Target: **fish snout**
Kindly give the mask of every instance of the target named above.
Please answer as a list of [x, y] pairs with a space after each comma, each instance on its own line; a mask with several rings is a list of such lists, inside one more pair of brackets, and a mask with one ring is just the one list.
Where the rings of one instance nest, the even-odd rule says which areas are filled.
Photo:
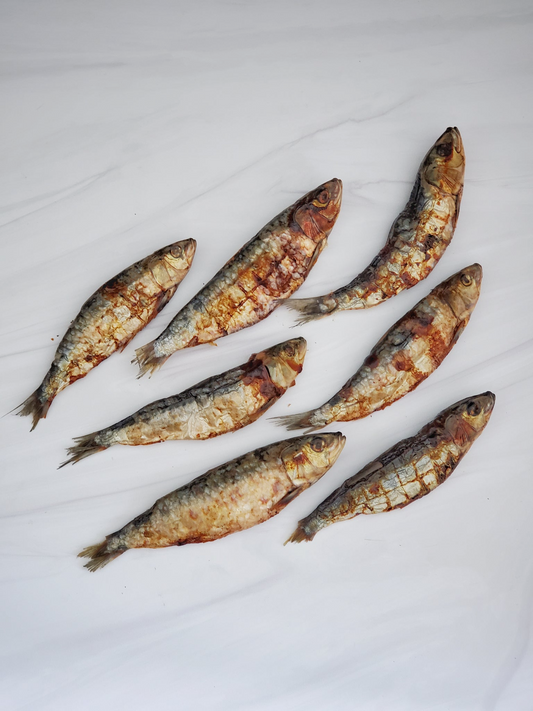
[[331, 464], [335, 462], [344, 448], [346, 441], [346, 437], [340, 432], [336, 432], [334, 433], [322, 433], [320, 436], [326, 440], [326, 444], [328, 449], [329, 456]]
[[463, 273], [467, 275], [472, 279], [473, 279], [478, 286], [481, 284], [483, 276], [483, 271], [482, 266], [478, 263], [474, 263], [468, 267], [463, 270]]
[[195, 239], [190, 238], [188, 239], [179, 241], [173, 244], [170, 249], [170, 256], [175, 259], [183, 259], [190, 263], [195, 254], [197, 243]]
[[480, 395], [480, 399], [483, 409], [486, 413], [490, 413], [493, 409], [495, 404], [496, 398], [495, 394], [491, 391], [487, 391]]
[[297, 337], [299, 338], [291, 339], [290, 344], [292, 345], [294, 356], [293, 354], [293, 359], [298, 363], [302, 363], [305, 357], [307, 349], [307, 343], [306, 339], [302, 337]]
[[339, 208], [342, 198], [342, 193], [343, 189], [342, 180], [334, 178], [326, 183], [324, 183], [324, 187], [328, 192], [331, 201]]
[[463, 144], [461, 135], [458, 128], [454, 126], [455, 127], [448, 127], [442, 135], [438, 141], [438, 143], [451, 143], [451, 144], [456, 152], [462, 154], [463, 152]]

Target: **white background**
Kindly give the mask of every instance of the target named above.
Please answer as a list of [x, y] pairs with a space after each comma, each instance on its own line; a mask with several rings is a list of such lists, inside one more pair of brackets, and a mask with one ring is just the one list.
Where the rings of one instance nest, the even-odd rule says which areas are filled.
[[[109, 277], [163, 245], [192, 236], [199, 242], [194, 266], [168, 307], [132, 344], [57, 397], [46, 419], [30, 434], [30, 420], [8, 415], [1, 420], [0, 708], [51, 711], [97, 709], [420, 711], [525, 711], [533, 708], [531, 620], [533, 595], [531, 434], [533, 101], [532, 96], [533, 12], [528, 0], [403, 2], [116, 0], [1, 1], [1, 14], [1, 369], [3, 413], [16, 406], [36, 388], [50, 365], [58, 341], [86, 298]], [[296, 385], [269, 413], [289, 415], [323, 403], [352, 375], [381, 335], [437, 283], [475, 260], [485, 268], [481, 297], [467, 330], [437, 372], [405, 399], [365, 420], [341, 425], [348, 442], [335, 468], [274, 520], [214, 543], [152, 551], [132, 551], [93, 575], [75, 555], [150, 506], [156, 498], [230, 458], [288, 435], [265, 418], [240, 432], [205, 442], [172, 442], [141, 448], [116, 447], [57, 472], [72, 438], [109, 425], [143, 405], [247, 360], [250, 354], [299, 333], [308, 339], [308, 356]], [[344, 180], [343, 209], [325, 250], [298, 296], [312, 296], [342, 285], [368, 264], [383, 245], [391, 223], [406, 202], [421, 158], [448, 124], [460, 127], [467, 155], [466, 185], [455, 239], [431, 277], [374, 310], [346, 313], [293, 330], [294, 314], [282, 308], [260, 324], [208, 346], [176, 353], [152, 379], [135, 380], [134, 349], [154, 338], [224, 262], [277, 213], [326, 179]], [[405, 509], [332, 526], [309, 544], [282, 546], [298, 521], [340, 483], [401, 438], [409, 436], [455, 400], [489, 389], [497, 394], [496, 408], [487, 429], [446, 485]]]

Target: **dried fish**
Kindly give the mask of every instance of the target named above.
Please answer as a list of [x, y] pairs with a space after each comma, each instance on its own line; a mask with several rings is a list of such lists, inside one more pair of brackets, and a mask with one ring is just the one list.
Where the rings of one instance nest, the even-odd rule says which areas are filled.
[[488, 392], [464, 399], [445, 409], [415, 435], [398, 443], [346, 481], [318, 506], [311, 514], [300, 521], [296, 530], [287, 542], [311, 541], [318, 531], [336, 522], [350, 519], [361, 514], [381, 513], [406, 506], [429, 493], [449, 477], [488, 423], [495, 403], [495, 394]]
[[292, 500], [324, 475], [334, 464], [345, 444], [345, 437], [340, 433], [325, 433], [319, 436], [301, 436], [262, 447], [213, 469], [158, 500], [152, 507], [98, 544], [84, 549], [78, 556], [90, 558], [85, 567], [93, 572], [131, 548], [156, 548], [212, 541], [259, 524], [277, 514]]
[[123, 350], [133, 338], [143, 328], [159, 313], [172, 297], [191, 266], [196, 248], [196, 241], [192, 238], [168, 245], [129, 267], [99, 288], [84, 304], [59, 344], [53, 362], [41, 385], [19, 408], [18, 414], [22, 416], [32, 416], [34, 429], [41, 418], [45, 418], [51, 403], [60, 391], [83, 376], [117, 350]]
[[379, 304], [406, 289], [410, 288], [428, 276], [441, 258], [452, 239], [457, 222], [463, 189], [465, 162], [464, 150], [459, 130], [455, 127], [448, 127], [431, 148], [421, 164], [409, 201], [392, 226], [385, 246], [366, 269], [347, 285], [323, 296], [303, 299], [289, 299], [284, 305], [301, 313], [298, 323], [304, 323], [338, 311], [368, 308]]
[[159, 337], [136, 351], [136, 361], [140, 367], [139, 378], [146, 373], [153, 373], [177, 350], [211, 342], [252, 325], [267, 317], [278, 305], [278, 299], [290, 296], [302, 284], [324, 247], [337, 218], [341, 206], [342, 186], [341, 180], [333, 179], [307, 194], [272, 220], [236, 254], [232, 257], [201, 291], [178, 313]]
[[295, 382], [296, 377], [301, 370], [306, 351], [306, 342], [304, 338], [295, 338], [278, 344], [262, 352], [252, 355], [247, 363], [207, 379], [177, 395], [158, 400], [142, 408], [132, 415], [111, 426], [97, 432], [76, 438], [77, 444], [68, 449], [70, 458], [60, 466], [73, 463], [116, 444], [129, 445], [145, 445], [169, 440], [186, 439], [202, 440], [237, 430], [255, 421], [281, 397]]
[[346, 421], [360, 419], [391, 404], [414, 389], [437, 368], [451, 350], [466, 326], [479, 297], [483, 268], [478, 264], [472, 264], [441, 283], [395, 324], [379, 341], [356, 373], [337, 394], [319, 408], [304, 413], [276, 418], [279, 424], [286, 425], [289, 430], [307, 428], [311, 431], [321, 428], [334, 421]]

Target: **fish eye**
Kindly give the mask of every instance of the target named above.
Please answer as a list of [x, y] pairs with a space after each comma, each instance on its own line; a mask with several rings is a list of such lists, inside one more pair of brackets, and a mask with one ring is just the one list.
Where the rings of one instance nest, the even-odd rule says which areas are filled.
[[470, 416], [474, 416], [472, 417], [479, 415], [481, 411], [481, 407], [475, 402], [473, 401], [467, 404], [467, 414]]
[[461, 277], [461, 281], [463, 285], [467, 286], [471, 285], [472, 281], [472, 279], [469, 275], [465, 274], [464, 273]]
[[328, 203], [329, 199], [329, 195], [328, 191], [324, 189], [319, 194], [315, 199], [314, 203], [319, 205], [320, 206], [324, 206]]
[[183, 251], [181, 246], [179, 246], [171, 249], [170, 253], [172, 257], [177, 258], [181, 258], [183, 255]]
[[310, 444], [312, 449], [316, 452], [322, 452], [325, 446], [325, 443], [323, 439], [319, 437], [316, 437], [312, 439]]
[[440, 144], [436, 147], [436, 151], [439, 156], [444, 157], [448, 157], [452, 154], [453, 147], [451, 142], [448, 142]]
[[286, 348], [286, 355], [291, 356], [293, 356], [295, 352], [294, 346], [292, 345], [288, 345]]

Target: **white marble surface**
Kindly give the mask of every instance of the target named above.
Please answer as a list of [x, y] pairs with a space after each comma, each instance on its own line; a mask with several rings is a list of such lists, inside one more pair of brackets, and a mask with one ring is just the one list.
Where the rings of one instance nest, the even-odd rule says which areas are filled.
[[[1, 625], [0, 707], [7, 710], [165, 709], [224, 711], [352, 710], [365, 711], [528, 711], [533, 708], [531, 454], [532, 265], [532, 5], [526, 0], [426, 2], [322, 2], [317, 0], [253, 2], [3, 0], [0, 5], [1, 86], [1, 371], [3, 412], [17, 405], [37, 387], [71, 318], [93, 290], [128, 264], [174, 240], [193, 236], [199, 244], [193, 269], [168, 307], [121, 355], [116, 355], [58, 397], [45, 421], [29, 434], [30, 421], [9, 415], [1, 419]], [[366, 420], [342, 425], [348, 444], [334, 469], [272, 521], [215, 543], [156, 551], [131, 551], [100, 572], [89, 575], [75, 555], [151, 505], [156, 498], [215, 465], [285, 434], [265, 419], [240, 432], [203, 443], [175, 442], [141, 448], [117, 447], [57, 472], [71, 438], [114, 422], [144, 404], [246, 360], [251, 353], [299, 332], [309, 340], [307, 360], [296, 385], [271, 411], [272, 416], [296, 412], [321, 403], [351, 375], [383, 331], [442, 279], [476, 260], [485, 268], [482, 296], [466, 332], [439, 370], [413, 394]], [[313, 295], [345, 283], [379, 251], [391, 223], [407, 199], [419, 163], [429, 146], [449, 124], [461, 128], [467, 155], [466, 185], [457, 231], [451, 246], [429, 279], [374, 310], [344, 314], [292, 331], [293, 314], [281, 308], [259, 325], [209, 346], [175, 354], [155, 377], [138, 381], [130, 360], [135, 348], [153, 339], [214, 271], [268, 220], [309, 189], [335, 176], [344, 180], [344, 205], [328, 246], [299, 295]], [[497, 393], [496, 409], [487, 429], [447, 484], [407, 509], [332, 526], [307, 545], [281, 546], [298, 521], [349, 475], [456, 399], [488, 389]]]

